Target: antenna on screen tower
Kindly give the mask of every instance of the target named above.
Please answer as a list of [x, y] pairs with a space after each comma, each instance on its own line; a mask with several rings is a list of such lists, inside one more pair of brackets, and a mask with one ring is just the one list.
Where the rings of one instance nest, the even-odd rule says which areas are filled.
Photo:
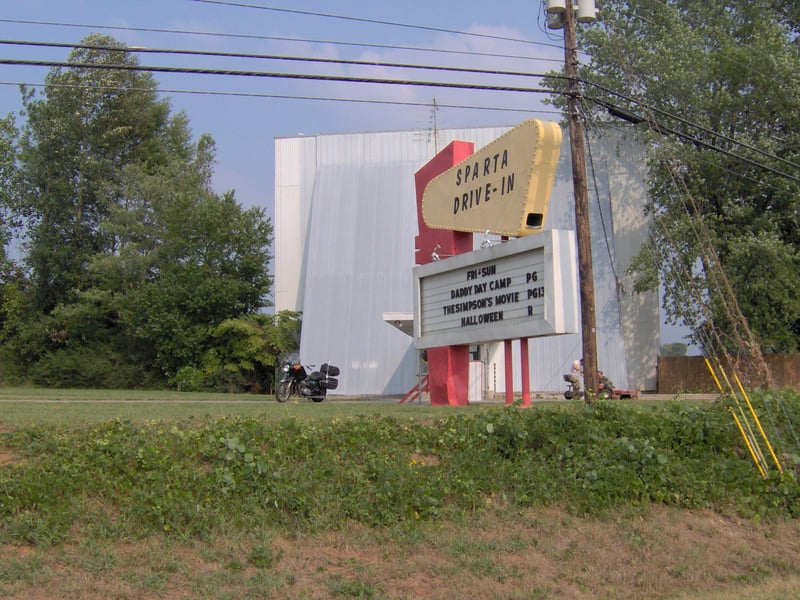
[[437, 113], [439, 109], [437, 102], [434, 96], [431, 112], [431, 127], [433, 134], [435, 150], [435, 153], [438, 153], [438, 133]]

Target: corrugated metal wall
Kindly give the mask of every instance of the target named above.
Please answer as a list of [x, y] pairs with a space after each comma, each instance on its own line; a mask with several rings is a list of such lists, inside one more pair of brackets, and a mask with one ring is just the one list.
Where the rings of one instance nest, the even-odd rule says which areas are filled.
[[[416, 216], [414, 173], [451, 140], [474, 141], [476, 150], [503, 134], [507, 127], [440, 131], [435, 140], [430, 132], [418, 131], [335, 135], [276, 139], [276, 200], [275, 245], [276, 309], [303, 310], [302, 360], [312, 363], [332, 362], [342, 368], [338, 395], [403, 394], [416, 383], [416, 354], [411, 339], [382, 321], [383, 312], [411, 312]], [[622, 276], [637, 236], [642, 235], [642, 203], [640, 170], [624, 150], [631, 145], [610, 138], [592, 143], [595, 178], [590, 178], [591, 216], [597, 301], [599, 366], [621, 387], [655, 388], [655, 358], [658, 346], [658, 297], [634, 304], [654, 308], [634, 311], [628, 298], [622, 297], [623, 312], [635, 318], [636, 326], [623, 332], [615, 274]], [[581, 352], [580, 335], [570, 335], [530, 341], [531, 381], [534, 391], [558, 391], [564, 387], [561, 375]], [[546, 228], [575, 229], [569, 145], [564, 142]], [[502, 350], [485, 348], [487, 390], [500, 393], [505, 390]], [[643, 338], [652, 346], [652, 367], [648, 353], [640, 347]], [[614, 235], [623, 240], [621, 254], [615, 246]], [[612, 207], [626, 217], [618, 221], [612, 216]], [[519, 368], [515, 363], [515, 387], [519, 387]]]

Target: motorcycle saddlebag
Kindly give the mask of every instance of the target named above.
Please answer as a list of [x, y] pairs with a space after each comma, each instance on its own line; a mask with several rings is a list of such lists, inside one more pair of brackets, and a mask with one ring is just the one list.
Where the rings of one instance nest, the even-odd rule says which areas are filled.
[[320, 387], [329, 390], [335, 390], [338, 386], [338, 380], [332, 377], [328, 377], [320, 381]]
[[320, 371], [330, 377], [335, 377], [340, 374], [340, 370], [338, 367], [324, 363], [321, 367]]

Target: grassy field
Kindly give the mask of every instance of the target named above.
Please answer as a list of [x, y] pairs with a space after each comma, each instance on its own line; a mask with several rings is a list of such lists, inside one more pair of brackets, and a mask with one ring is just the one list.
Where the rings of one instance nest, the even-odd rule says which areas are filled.
[[[495, 403], [456, 408], [398, 404], [395, 399], [339, 399], [281, 404], [266, 396], [0, 388], [0, 597], [17, 599], [340, 598], [493, 598], [790, 599], [800, 590], [800, 524], [782, 511], [751, 515], [697, 501], [690, 509], [669, 498], [670, 484], [665, 484], [665, 502], [641, 501], [642, 488], [601, 510], [580, 509], [581, 491], [566, 478], [543, 491], [541, 497], [521, 499], [522, 482], [531, 494], [560, 473], [573, 470], [583, 434], [590, 436], [588, 461], [605, 446], [639, 464], [641, 482], [679, 458], [660, 447], [658, 430], [674, 427], [687, 455], [706, 445], [695, 463], [712, 467], [702, 473], [735, 471], [742, 479], [742, 496], [758, 493], [745, 457], [737, 460], [731, 448], [714, 457], [708, 440], [695, 440], [728, 424], [702, 411], [663, 409], [652, 403], [630, 418], [626, 407], [584, 413], [579, 405], [563, 402], [535, 403], [530, 410], [513, 412]], [[586, 491], [598, 503], [623, 465], [612, 465], [604, 472], [595, 460], [599, 476]], [[556, 467], [536, 476], [526, 454], [545, 452]], [[608, 443], [597, 428], [578, 431], [584, 420], [594, 419], [615, 430]], [[539, 449], [522, 435], [539, 430], [550, 436]], [[23, 493], [32, 494], [24, 509], [8, 510]], [[651, 427], [655, 426], [640, 443], [634, 429]], [[695, 477], [683, 461], [676, 472]], [[503, 483], [508, 476], [518, 482], [513, 489]], [[195, 515], [174, 514], [178, 505]], [[724, 431], [711, 445], [728, 440]], [[191, 500], [180, 495], [195, 488]]]
[[[116, 418], [134, 421], [160, 420], [175, 421], [231, 417], [255, 417], [270, 420], [289, 418], [314, 419], [328, 419], [359, 414], [405, 417], [430, 417], [451, 412], [451, 408], [430, 406], [417, 403], [401, 404], [394, 398], [361, 398], [357, 399], [332, 397], [321, 403], [295, 399], [283, 404], [276, 402], [273, 395], [193, 393], [163, 391], [117, 390], [50, 390], [34, 388], [0, 388], [0, 427], [9, 427], [61, 423], [82, 423], [101, 422]], [[481, 404], [459, 409], [468, 411], [481, 410]]]

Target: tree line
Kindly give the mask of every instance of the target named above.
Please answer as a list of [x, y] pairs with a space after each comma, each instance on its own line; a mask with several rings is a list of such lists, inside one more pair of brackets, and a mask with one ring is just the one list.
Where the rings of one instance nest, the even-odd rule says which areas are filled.
[[[688, 0], [607, 0], [599, 4], [598, 23], [578, 28], [579, 48], [584, 52], [579, 71], [582, 87], [582, 114], [588, 127], [623, 128], [647, 147], [649, 239], [630, 267], [638, 290], [662, 289], [664, 313], [671, 322], [686, 325], [691, 332], [690, 340], [709, 354], [752, 355], [800, 352], [800, 111], [800, 5], [794, 0], [734, 0], [723, 2]], [[564, 90], [563, 78], [552, 78], [551, 87]]]
[[[170, 386], [182, 389], [256, 389], [268, 386], [277, 355], [295, 348], [300, 322], [298, 313], [269, 314], [271, 222], [259, 208], [243, 209], [232, 191], [219, 195], [211, 190], [215, 142], [205, 134], [194, 140], [185, 113], [172, 114], [168, 101], [159, 99], [155, 80], [144, 71], [87, 68], [90, 64], [137, 64], [124, 45], [105, 35], [91, 35], [68, 56], [71, 66], [51, 69], [40, 94], [22, 87], [22, 123], [12, 113], [0, 121], [0, 383], [26, 382], [56, 386]], [[689, 341], [710, 354], [794, 353], [800, 351], [800, 6], [793, 0], [736, 0], [720, 3], [692, 0], [603, 1], [596, 24], [577, 28], [581, 51], [582, 115], [588, 127], [624, 127], [647, 147], [650, 238], [631, 265], [636, 291], [661, 288], [666, 318], [690, 329]], [[559, 95], [565, 90], [563, 76], [548, 81]], [[24, 240], [18, 256], [8, 248], [17, 239]]]
[[173, 113], [168, 100], [159, 98], [154, 77], [143, 71], [92, 68], [85, 65], [136, 65], [137, 59], [112, 37], [92, 33], [68, 57], [69, 67], [50, 69], [40, 93], [22, 86], [22, 123], [10, 113], [0, 123], [0, 382], [65, 387], [171, 387], [184, 390], [253, 391], [269, 389], [278, 356], [295, 349], [301, 320], [298, 313], [267, 314], [272, 281], [269, 270], [272, 225], [261, 208], [243, 208], [232, 191], [216, 194], [211, 186], [215, 160], [215, 140], [204, 134], [194, 139], [185, 113]]

